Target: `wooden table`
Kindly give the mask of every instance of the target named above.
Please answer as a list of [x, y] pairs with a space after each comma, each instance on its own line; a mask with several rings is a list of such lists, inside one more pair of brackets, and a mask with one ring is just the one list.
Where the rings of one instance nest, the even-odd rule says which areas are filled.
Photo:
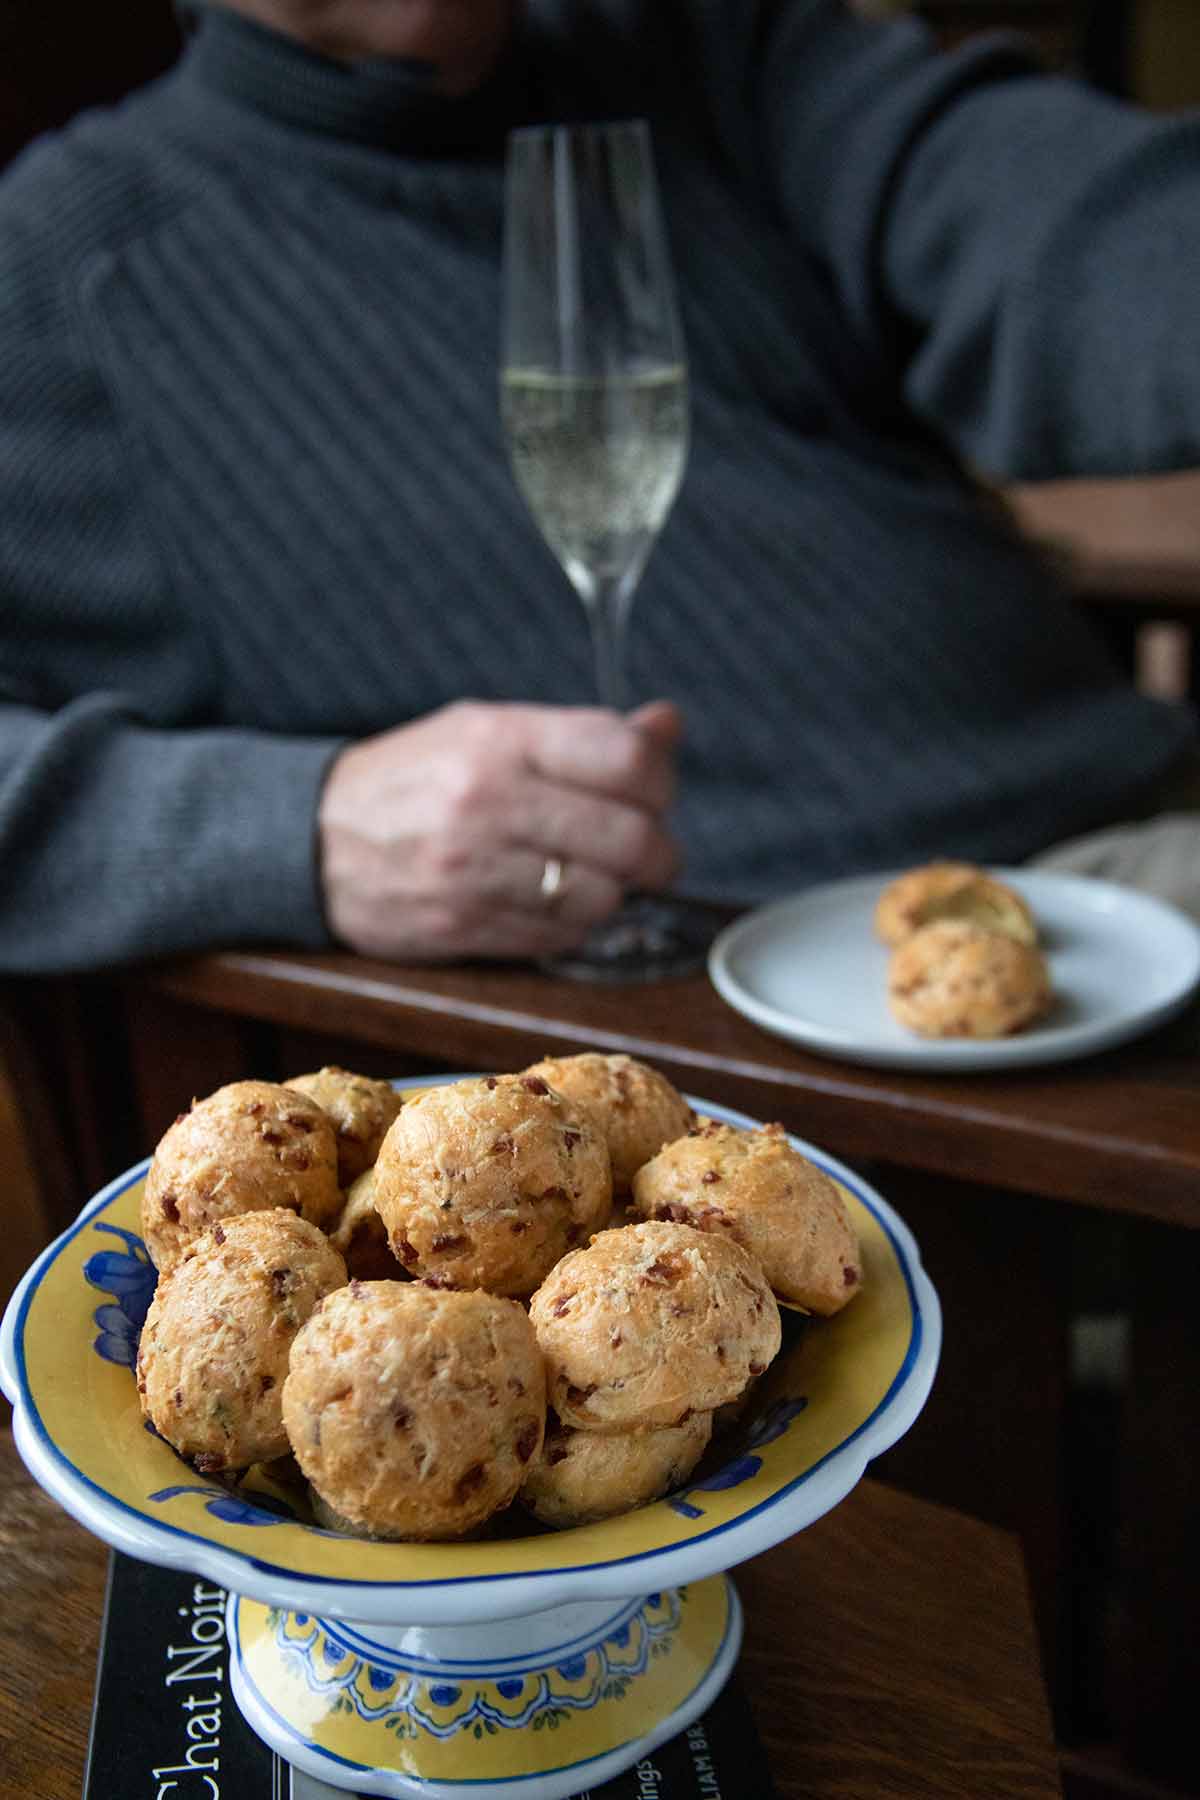
[[[744, 1566], [736, 1576], [748, 1619], [742, 1670], [781, 1800], [934, 1800], [1052, 1800], [1061, 1790], [1020, 1553], [1011, 1535], [866, 1481], [832, 1513], [784, 1545]], [[78, 1800], [86, 1751], [107, 1552], [31, 1482], [4, 1429], [0, 1439], [0, 1791], [5, 1800]]]
[[[654, 1063], [689, 1092], [784, 1124], [868, 1173], [915, 1231], [945, 1309], [945, 1350], [934, 1393], [912, 1432], [882, 1463], [883, 1475], [913, 1491], [1020, 1533], [1028, 1565], [1052, 1698], [1063, 1740], [1115, 1735], [1128, 1765], [1199, 1791], [1190, 1713], [1200, 1678], [1200, 1645], [1191, 1614], [1200, 1579], [1195, 1521], [1200, 1515], [1200, 1365], [1195, 1296], [1200, 1290], [1200, 1014], [1194, 1011], [1150, 1039], [1082, 1063], [993, 1077], [934, 1077], [867, 1069], [810, 1056], [765, 1034], [728, 1008], [702, 976], [629, 991], [555, 982], [525, 967], [406, 968], [340, 955], [232, 951], [93, 981], [36, 986], [25, 998], [30, 1038], [58, 1041], [59, 1093], [68, 1093], [76, 1178], [63, 1189], [60, 1216], [72, 1216], [82, 1195], [143, 1154], [189, 1098], [247, 1073], [275, 1079], [332, 1061], [378, 1073], [517, 1068], [546, 1052], [620, 1048]], [[1109, 1424], [1091, 1494], [1079, 1494], [1078, 1401], [1066, 1384], [1067, 1328], [1078, 1244], [1113, 1233], [1133, 1331], [1130, 1400]], [[1099, 1551], [1093, 1535], [1098, 1511], [1116, 1518]], [[1115, 1567], [1096, 1580], [1097, 1557], [1120, 1553]]]

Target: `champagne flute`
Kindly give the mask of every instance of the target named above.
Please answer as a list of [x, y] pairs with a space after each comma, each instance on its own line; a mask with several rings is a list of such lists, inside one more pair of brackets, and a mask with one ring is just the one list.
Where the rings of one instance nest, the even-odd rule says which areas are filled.
[[[635, 121], [527, 128], [510, 134], [506, 174], [500, 415], [513, 472], [531, 514], [582, 601], [591, 625], [599, 699], [618, 711], [629, 705], [621, 646], [634, 592], [682, 481], [688, 450], [687, 368], [647, 123]], [[596, 929], [580, 949], [552, 962], [555, 972], [599, 980], [651, 979], [700, 965], [713, 928], [702, 910], [663, 896], [630, 895], [617, 916]]]

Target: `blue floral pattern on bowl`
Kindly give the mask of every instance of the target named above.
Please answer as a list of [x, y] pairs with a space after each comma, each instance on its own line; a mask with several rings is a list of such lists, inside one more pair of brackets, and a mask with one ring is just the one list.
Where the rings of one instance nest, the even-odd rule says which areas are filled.
[[372, 1652], [346, 1641], [337, 1626], [308, 1614], [271, 1610], [272, 1638], [286, 1665], [301, 1675], [309, 1691], [330, 1703], [335, 1711], [353, 1713], [367, 1723], [380, 1723], [398, 1736], [415, 1738], [424, 1733], [443, 1740], [467, 1731], [477, 1738], [511, 1728], [555, 1729], [604, 1701], [620, 1699], [655, 1660], [670, 1653], [688, 1593], [686, 1588], [655, 1593], [629, 1605], [626, 1614], [593, 1643], [572, 1647], [570, 1656], [516, 1673], [481, 1666], [452, 1680], [435, 1676], [379, 1643]]
[[119, 1237], [126, 1245], [125, 1251], [107, 1249], [93, 1253], [84, 1263], [83, 1272], [88, 1284], [111, 1297], [114, 1303], [98, 1307], [93, 1316], [100, 1333], [93, 1345], [95, 1352], [107, 1361], [134, 1369], [136, 1363], [138, 1339], [156, 1287], [157, 1272], [140, 1237], [126, 1229], [98, 1220], [93, 1229]]
[[262, 1527], [293, 1521], [299, 1517], [288, 1503], [276, 1495], [254, 1490], [252, 1494], [229, 1490], [222, 1487], [191, 1484], [182, 1484], [161, 1489], [149, 1495], [151, 1501], [162, 1504], [183, 1494], [197, 1494], [207, 1496], [205, 1510], [215, 1517], [232, 1524]]
[[[687, 1499], [688, 1493], [724, 1491], [740, 1485], [754, 1476], [762, 1466], [761, 1458], [744, 1452], [699, 1482], [668, 1500], [668, 1505], [681, 1516], [691, 1519], [703, 1518], [704, 1510]], [[747, 1452], [760, 1448], [782, 1436], [792, 1422], [808, 1405], [805, 1397], [775, 1400], [754, 1423], [747, 1441]]]
[[[106, 1360], [135, 1369], [139, 1337], [158, 1277], [141, 1237], [119, 1227], [98, 1221], [94, 1228], [122, 1238], [127, 1249], [97, 1251], [85, 1261], [83, 1273], [89, 1284], [110, 1295], [114, 1303], [98, 1307], [93, 1317], [101, 1331], [92, 1348]], [[779, 1437], [808, 1404], [804, 1397], [775, 1401], [755, 1423], [744, 1452], [687, 1490], [667, 1500], [670, 1507], [682, 1516], [693, 1520], [704, 1516], [704, 1509], [687, 1498], [687, 1494], [724, 1491], [748, 1481], [761, 1467], [761, 1458], [749, 1453]], [[264, 1526], [298, 1518], [294, 1511], [274, 1495], [256, 1494], [254, 1501], [218, 1487], [182, 1485], [159, 1490], [148, 1497], [159, 1504], [186, 1493], [209, 1494], [205, 1510], [228, 1523]]]

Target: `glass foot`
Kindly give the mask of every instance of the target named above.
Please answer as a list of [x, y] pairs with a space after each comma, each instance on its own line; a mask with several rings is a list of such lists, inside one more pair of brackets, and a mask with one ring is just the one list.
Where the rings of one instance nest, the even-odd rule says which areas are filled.
[[570, 979], [613, 984], [644, 982], [683, 976], [703, 968], [709, 947], [723, 922], [712, 909], [684, 900], [647, 894], [630, 895], [619, 912], [595, 928], [577, 948], [541, 962], [547, 972]]

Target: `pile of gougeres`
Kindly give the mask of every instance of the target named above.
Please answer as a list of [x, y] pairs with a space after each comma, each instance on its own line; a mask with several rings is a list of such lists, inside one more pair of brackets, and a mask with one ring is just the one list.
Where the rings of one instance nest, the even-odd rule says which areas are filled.
[[877, 935], [891, 950], [887, 972], [887, 1004], [904, 1027], [923, 1037], [992, 1039], [1018, 1033], [1045, 1017], [1055, 999], [1048, 967], [1039, 945], [1037, 922], [1027, 902], [1011, 885], [971, 863], [945, 860], [910, 869], [890, 882], [880, 894], [873, 916]]
[[625, 1055], [584, 1054], [424, 1089], [402, 1100], [388, 1083], [333, 1067], [285, 1082], [237, 1081], [192, 1104], [158, 1143], [142, 1193], [142, 1234], [160, 1277], [140, 1340], [137, 1379], [143, 1411], [161, 1436], [203, 1473], [233, 1480], [254, 1464], [288, 1459], [322, 1525], [366, 1537], [413, 1540], [466, 1538], [514, 1504], [546, 1526], [582, 1525], [648, 1503], [686, 1481], [709, 1443], [715, 1415], [737, 1410], [781, 1346], [780, 1304], [829, 1316], [853, 1298], [863, 1280], [859, 1241], [840, 1189], [774, 1126], [749, 1131], [700, 1117], [661, 1073]]

